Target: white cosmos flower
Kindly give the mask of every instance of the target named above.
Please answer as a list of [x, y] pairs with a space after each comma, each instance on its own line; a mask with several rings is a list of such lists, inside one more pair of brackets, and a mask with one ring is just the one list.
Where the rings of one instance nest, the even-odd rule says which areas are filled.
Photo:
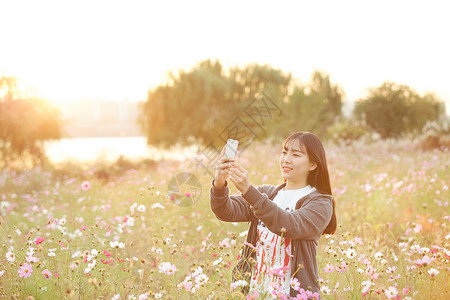
[[123, 242], [115, 241], [110, 241], [110, 246], [113, 248], [121, 248], [121, 249], [125, 247], [125, 244]]
[[369, 287], [375, 284], [373, 283], [369, 280], [365, 280], [367, 281], [363, 281], [361, 284], [364, 286], [369, 286]]
[[10, 250], [6, 253], [6, 257], [9, 263], [10, 261], [11, 263], [15, 261], [15, 257], [14, 253]]
[[376, 258], [374, 259], [381, 260], [383, 257], [383, 253], [381, 252], [376, 252], [374, 256]]
[[429, 273], [431, 277], [433, 277], [439, 274], [440, 273], [437, 269], [433, 268], [431, 268], [428, 270], [428, 274]]
[[132, 204], [130, 208], [131, 213], [133, 214], [135, 209], [138, 205], [136, 202]]
[[235, 281], [235, 282], [231, 284], [231, 288], [234, 289], [238, 287], [244, 287], [248, 285], [247, 281], [242, 280], [239, 280]]
[[93, 268], [96, 266], [96, 260], [93, 260], [92, 262], [88, 264], [88, 267], [92, 269]]
[[32, 247], [28, 248], [28, 249], [26, 253], [27, 256], [32, 256], [33, 255], [35, 251], [33, 247]]
[[349, 258], [353, 258], [357, 256], [357, 254], [356, 250], [352, 248], [348, 248], [346, 251], [346, 256]]
[[133, 217], [131, 217], [127, 219], [126, 224], [130, 227], [134, 226], [135, 220]]
[[411, 251], [416, 252], [421, 248], [420, 245], [416, 244], [414, 244], [414, 245], [410, 247]]
[[158, 202], [154, 204], [150, 207], [153, 209], [159, 208], [164, 209], [166, 208]]
[[431, 250], [427, 247], [420, 247], [422, 248], [418, 249], [418, 253], [421, 254], [429, 253], [430, 251]]
[[323, 294], [328, 295], [330, 295], [331, 291], [331, 290], [328, 286], [324, 285], [321, 285], [320, 290]]
[[82, 256], [82, 252], [81, 251], [77, 251], [72, 254], [72, 258], [81, 257]]
[[247, 236], [248, 232], [249, 231], [244, 231], [240, 233], [239, 232], [239, 237], [243, 237]]
[[216, 260], [214, 261], [213, 261], [212, 265], [215, 266], [219, 264], [219, 263], [223, 261], [223, 258], [222, 257], [218, 257], [220, 258]]
[[205, 274], [204, 273], [197, 275], [195, 278], [195, 283], [199, 285], [201, 285], [205, 283], [209, 280], [209, 277]]

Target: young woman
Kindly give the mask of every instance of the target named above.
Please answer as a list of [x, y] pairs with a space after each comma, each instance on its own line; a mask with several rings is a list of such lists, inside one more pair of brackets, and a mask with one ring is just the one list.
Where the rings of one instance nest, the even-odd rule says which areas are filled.
[[[319, 299], [318, 268], [316, 258], [318, 239], [324, 234], [334, 234], [337, 226], [335, 211], [335, 201], [332, 194], [325, 153], [322, 143], [316, 135], [308, 132], [297, 132], [288, 137], [283, 143], [279, 163], [284, 183], [277, 185], [264, 185], [256, 187], [250, 184], [247, 171], [235, 161], [227, 161], [224, 157], [220, 159], [210, 191], [210, 207], [219, 220], [231, 222], [251, 222], [240, 261], [233, 270], [233, 282], [243, 280], [248, 283], [241, 291], [283, 297], [294, 297], [300, 293]], [[229, 196], [227, 180], [231, 181], [242, 194], [238, 196]]]

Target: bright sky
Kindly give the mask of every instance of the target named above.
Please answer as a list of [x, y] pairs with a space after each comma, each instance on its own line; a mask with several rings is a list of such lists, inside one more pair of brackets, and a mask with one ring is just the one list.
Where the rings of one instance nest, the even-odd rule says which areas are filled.
[[145, 100], [148, 89], [161, 84], [169, 70], [192, 67], [198, 62], [207, 58], [218, 59], [226, 65], [244, 65], [252, 62], [269, 64], [286, 72], [292, 72], [293, 76], [304, 82], [308, 82], [315, 69], [329, 73], [332, 81], [343, 87], [350, 102], [363, 96], [366, 88], [378, 86], [387, 80], [409, 85], [420, 93], [433, 92], [445, 102], [450, 112], [450, 45], [449, 34], [450, 22], [448, 1], [315, 1], [114, 1], [14, 1], [0, 0], [0, 75], [15, 76], [27, 87], [31, 87], [40, 95], [55, 101], [64, 101], [80, 99], [123, 100]]

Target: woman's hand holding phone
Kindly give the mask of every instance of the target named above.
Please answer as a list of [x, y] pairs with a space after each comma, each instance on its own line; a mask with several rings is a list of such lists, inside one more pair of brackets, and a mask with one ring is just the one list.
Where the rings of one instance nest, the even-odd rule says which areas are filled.
[[225, 155], [226, 148], [227, 146], [225, 145], [222, 150], [218, 162], [216, 169], [214, 184], [215, 187], [221, 187], [225, 186], [228, 175], [225, 170], [230, 166], [230, 161]]
[[234, 161], [237, 150], [238, 141], [229, 139], [227, 143], [223, 148], [217, 165], [214, 183], [214, 187], [221, 187], [225, 186], [227, 178], [228, 180], [229, 178], [239, 191], [243, 194], [249, 189], [250, 185], [248, 178], [248, 172], [244, 168]]

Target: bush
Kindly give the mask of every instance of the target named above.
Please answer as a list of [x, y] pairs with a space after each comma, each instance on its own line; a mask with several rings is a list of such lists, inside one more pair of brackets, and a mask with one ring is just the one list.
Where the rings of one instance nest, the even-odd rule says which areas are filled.
[[428, 122], [424, 127], [422, 131], [422, 136], [420, 136], [418, 143], [418, 147], [422, 150], [429, 150], [450, 148], [450, 118], [446, 116], [446, 117], [442, 118], [438, 121]]
[[388, 138], [397, 138], [407, 134], [415, 134], [420, 133], [426, 123], [432, 121], [436, 121], [445, 114], [445, 104], [431, 95], [420, 96], [412, 89], [405, 85], [400, 85], [390, 82], [385, 82], [379, 87], [371, 90], [367, 98], [359, 100], [355, 105], [354, 114], [358, 119], [365, 120], [369, 128], [380, 134], [383, 139]]
[[327, 132], [328, 130], [328, 135], [332, 141], [338, 144], [350, 145], [355, 141], [360, 140], [363, 136], [367, 136], [369, 133], [365, 123], [363, 121], [347, 119], [343, 119], [336, 122], [333, 126], [328, 127]]

